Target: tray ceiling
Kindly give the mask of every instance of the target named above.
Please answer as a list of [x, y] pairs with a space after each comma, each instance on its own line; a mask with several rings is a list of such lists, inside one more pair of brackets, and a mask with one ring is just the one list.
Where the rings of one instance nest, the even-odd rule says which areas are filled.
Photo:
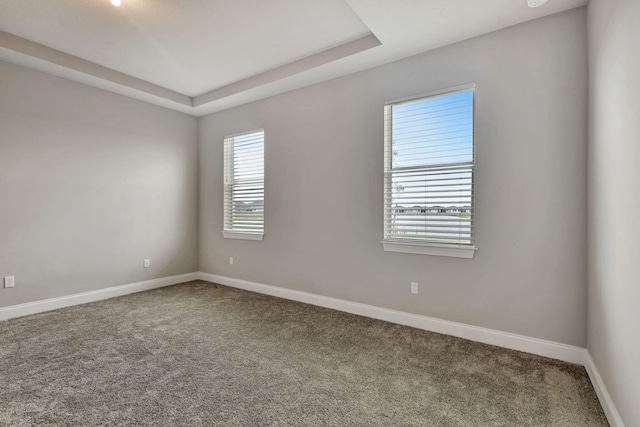
[[550, 0], [544, 7], [529, 9], [525, 0], [325, 0], [123, 0], [119, 8], [105, 0], [0, 0], [0, 59], [26, 66], [191, 114], [202, 115], [382, 64], [532, 19], [583, 5], [587, 0]]

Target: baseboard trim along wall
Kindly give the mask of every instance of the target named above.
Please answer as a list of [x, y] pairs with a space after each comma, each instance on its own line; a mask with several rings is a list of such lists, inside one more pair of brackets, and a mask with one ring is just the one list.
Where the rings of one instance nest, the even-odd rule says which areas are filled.
[[626, 427], [609, 393], [590, 353], [586, 351], [585, 363], [584, 365], [586, 369], [606, 416], [611, 427]]
[[585, 358], [586, 350], [583, 348], [535, 338], [440, 319], [359, 303], [264, 284], [207, 273], [200, 272], [197, 278], [207, 281], [223, 285], [337, 310], [443, 334], [454, 336], [488, 344], [543, 356], [581, 365], [585, 365]]
[[434, 332], [458, 337], [514, 350], [521, 351], [585, 366], [611, 427], [625, 427], [592, 357], [586, 349], [555, 342], [424, 316], [325, 296], [202, 272], [195, 272], [128, 284], [87, 292], [0, 308], [0, 321], [96, 301], [196, 280], [202, 280], [222, 285], [355, 314]]
[[434, 332], [458, 337], [501, 347], [530, 353], [581, 365], [585, 367], [611, 427], [625, 427], [590, 354], [586, 349], [546, 340], [505, 332], [389, 309], [274, 286], [202, 272], [198, 272], [198, 279], [227, 286], [337, 310]]
[[178, 275], [160, 278], [91, 291], [16, 305], [0, 308], [0, 321], [62, 308], [111, 298], [124, 295], [181, 283], [197, 279], [199, 273], [189, 273]]

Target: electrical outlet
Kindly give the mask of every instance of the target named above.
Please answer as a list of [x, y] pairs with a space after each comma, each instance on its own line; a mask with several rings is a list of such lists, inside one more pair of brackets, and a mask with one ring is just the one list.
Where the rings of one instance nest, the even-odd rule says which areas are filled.
[[5, 276], [4, 279], [4, 288], [13, 288], [15, 285], [15, 280], [14, 276]]
[[418, 294], [418, 283], [416, 282], [411, 282], [411, 293], [414, 294]]
[[145, 268], [149, 268], [151, 263], [150, 264], [150, 259], [144, 259], [143, 263], [143, 267]]
[[234, 264], [234, 260], [233, 257], [230, 257], [229, 260], [230, 265], [233, 265]]

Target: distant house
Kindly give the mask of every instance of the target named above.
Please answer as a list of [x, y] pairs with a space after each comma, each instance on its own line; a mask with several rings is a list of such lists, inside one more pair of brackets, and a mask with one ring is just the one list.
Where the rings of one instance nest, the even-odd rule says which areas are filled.
[[240, 201], [236, 207], [236, 211], [241, 212], [251, 212], [262, 211], [264, 208], [264, 203], [262, 200], [259, 201], [241, 202]]
[[448, 207], [436, 205], [437, 206], [425, 206], [417, 205], [409, 206], [395, 205], [394, 209], [396, 214], [403, 213], [426, 214], [432, 213], [439, 214], [447, 213], [456, 214], [460, 213], [467, 214], [471, 213], [471, 206], [448, 206]]

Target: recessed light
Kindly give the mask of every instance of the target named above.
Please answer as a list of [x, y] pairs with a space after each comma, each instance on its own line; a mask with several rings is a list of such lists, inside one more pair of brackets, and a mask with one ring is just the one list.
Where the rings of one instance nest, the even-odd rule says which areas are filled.
[[528, 6], [531, 8], [535, 8], [543, 5], [549, 0], [527, 0]]
[[121, 6], [121, 0], [110, 0], [113, 5], [117, 7]]

